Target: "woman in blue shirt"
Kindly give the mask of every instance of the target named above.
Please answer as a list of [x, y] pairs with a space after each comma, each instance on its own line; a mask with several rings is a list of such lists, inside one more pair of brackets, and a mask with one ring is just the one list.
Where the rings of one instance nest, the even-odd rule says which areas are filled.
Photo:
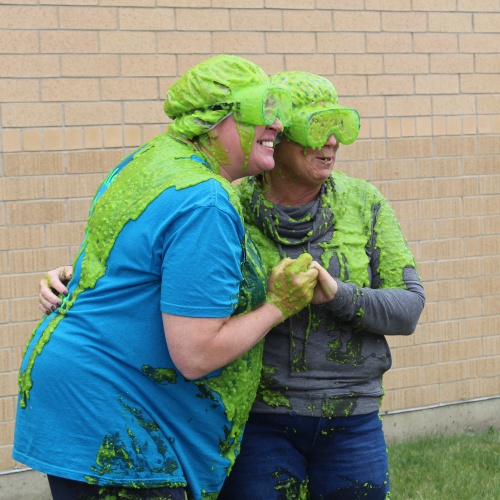
[[48, 475], [54, 499], [101, 498], [215, 498], [238, 452], [240, 439], [257, 387], [261, 366], [262, 340], [270, 328], [306, 305], [311, 299], [318, 271], [309, 267], [310, 257], [283, 260], [275, 269], [269, 283], [252, 242], [244, 230], [240, 203], [230, 183], [239, 178], [274, 168], [273, 143], [290, 114], [290, 97], [279, 86], [273, 85], [260, 67], [237, 56], [216, 56], [190, 69], [168, 91], [164, 110], [173, 121], [168, 130], [122, 160], [101, 185], [92, 204], [84, 238], [74, 264], [74, 272], [65, 297], [37, 326], [27, 347], [19, 375], [19, 407], [17, 412], [13, 458]]

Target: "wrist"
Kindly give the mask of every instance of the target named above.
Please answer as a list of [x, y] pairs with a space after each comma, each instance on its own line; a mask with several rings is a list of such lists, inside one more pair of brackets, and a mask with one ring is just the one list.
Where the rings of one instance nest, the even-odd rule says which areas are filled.
[[263, 306], [267, 308], [269, 312], [270, 319], [272, 323], [272, 327], [273, 327], [283, 322], [288, 317], [285, 312], [280, 306], [279, 300], [277, 300], [271, 296], [268, 296]]

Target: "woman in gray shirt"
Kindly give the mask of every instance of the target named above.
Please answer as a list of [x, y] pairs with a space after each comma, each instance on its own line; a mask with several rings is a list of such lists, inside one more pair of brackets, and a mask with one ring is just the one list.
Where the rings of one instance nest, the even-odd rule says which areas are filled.
[[356, 111], [339, 106], [335, 87], [325, 78], [304, 72], [284, 72], [273, 76], [272, 81], [287, 87], [292, 95], [293, 110], [291, 124], [284, 129], [284, 138], [275, 148], [275, 169], [247, 179], [238, 186], [247, 229], [257, 246], [268, 270], [283, 257], [295, 258], [306, 251], [330, 273], [319, 277], [322, 287], [317, 290], [312, 304], [276, 327], [266, 336], [261, 381], [245, 432], [240, 453], [219, 497], [225, 500], [284, 499], [389, 499], [389, 478], [386, 449], [379, 409], [384, 392], [382, 376], [391, 367], [391, 355], [385, 336], [412, 334], [426, 301], [412, 254], [402, 234], [394, 213], [387, 201], [372, 184], [333, 170], [339, 143], [348, 144], [356, 139], [359, 128], [359, 117]]

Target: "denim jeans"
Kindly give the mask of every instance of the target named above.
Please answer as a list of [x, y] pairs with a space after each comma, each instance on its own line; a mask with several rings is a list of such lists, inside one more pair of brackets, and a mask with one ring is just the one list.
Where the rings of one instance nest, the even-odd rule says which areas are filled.
[[357, 499], [376, 500], [389, 498], [389, 477], [386, 445], [378, 411], [366, 415], [326, 418], [273, 414], [252, 414], [247, 424], [240, 453], [230, 474], [223, 487], [219, 500], [352, 500]]

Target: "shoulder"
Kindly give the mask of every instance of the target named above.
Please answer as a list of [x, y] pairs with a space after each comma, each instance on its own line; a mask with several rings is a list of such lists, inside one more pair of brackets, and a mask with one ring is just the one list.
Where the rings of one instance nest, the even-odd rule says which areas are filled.
[[224, 182], [212, 177], [210, 177], [194, 185], [178, 191], [180, 197], [190, 201], [192, 204], [193, 208], [200, 207], [213, 207], [230, 213], [239, 214], [239, 200], [233, 188], [229, 183]]
[[334, 171], [331, 176], [335, 189], [340, 191], [344, 190], [348, 191], [353, 190], [359, 193], [364, 193], [364, 194], [382, 201], [386, 200], [382, 193], [372, 184], [366, 180], [349, 176], [340, 171]]

